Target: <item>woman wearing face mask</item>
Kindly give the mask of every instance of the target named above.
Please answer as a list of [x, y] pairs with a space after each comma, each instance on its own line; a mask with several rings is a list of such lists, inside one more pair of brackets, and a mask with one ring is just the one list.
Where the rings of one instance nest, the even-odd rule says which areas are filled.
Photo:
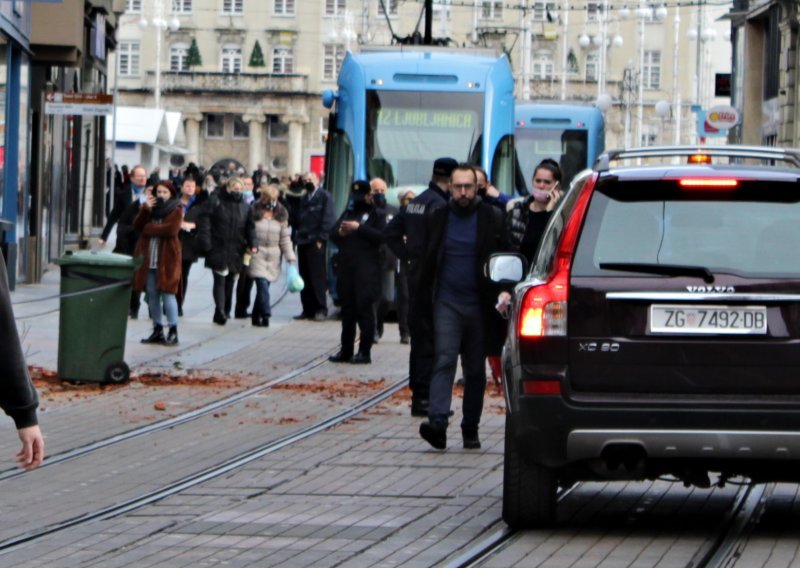
[[[355, 181], [351, 187], [351, 206], [345, 210], [330, 232], [330, 239], [338, 245], [337, 290], [341, 308], [342, 329], [340, 351], [328, 359], [333, 362], [348, 362], [356, 364], [371, 364], [371, 349], [375, 334], [375, 316], [373, 307], [380, 294], [381, 280], [381, 267], [380, 248], [383, 242], [383, 230], [386, 224], [384, 209], [379, 209], [373, 204], [370, 183], [366, 181]], [[360, 330], [359, 352], [354, 354], [356, 323]]]
[[564, 193], [559, 188], [561, 180], [561, 170], [557, 163], [550, 159], [545, 159], [534, 169], [532, 195], [526, 199], [510, 202], [506, 222], [507, 238], [512, 250], [519, 252], [531, 263], [551, 214]]
[[198, 220], [198, 237], [200, 241], [200, 250], [205, 252], [205, 266], [211, 269], [214, 281], [213, 292], [215, 307], [213, 322], [219, 325], [225, 325], [230, 316], [235, 279], [243, 270], [245, 252], [256, 253], [254, 226], [252, 211], [243, 198], [242, 193], [245, 187], [241, 179], [234, 177], [212, 194], [207, 201]]
[[253, 254], [249, 268], [249, 276], [256, 282], [256, 297], [252, 315], [252, 326], [268, 327], [271, 314], [269, 290], [270, 283], [275, 281], [281, 273], [281, 261], [283, 256], [290, 264], [296, 264], [297, 260], [292, 245], [288, 211], [279, 201], [280, 192], [277, 185], [271, 184], [263, 188], [260, 199], [253, 204], [253, 212], [255, 223], [255, 235], [257, 252]]
[[[155, 196], [149, 194], [142, 204], [133, 226], [140, 233], [134, 255], [143, 257], [143, 262], [134, 277], [133, 288], [138, 291], [147, 290], [149, 309], [153, 324], [153, 332], [149, 337], [142, 339], [142, 343], [155, 344], [174, 345], [178, 343], [177, 327], [178, 319], [178, 309], [176, 296], [181, 280], [181, 246], [179, 235], [183, 218], [183, 210], [177, 197], [177, 192], [171, 182], [161, 179], [156, 183]], [[168, 334], [165, 338], [162, 316], [162, 311], [166, 312], [169, 328]]]

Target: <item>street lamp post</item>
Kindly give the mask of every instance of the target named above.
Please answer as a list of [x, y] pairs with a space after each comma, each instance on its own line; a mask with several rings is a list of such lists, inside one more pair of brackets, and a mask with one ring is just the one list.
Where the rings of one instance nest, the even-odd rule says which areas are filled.
[[174, 32], [180, 30], [180, 22], [177, 17], [173, 16], [169, 21], [164, 17], [164, 8], [162, 0], [156, 0], [155, 7], [155, 15], [149, 20], [143, 17], [139, 20], [139, 25], [143, 30], [151, 27], [155, 29], [156, 33], [156, 51], [155, 74], [154, 99], [156, 109], [160, 109], [161, 83], [162, 36], [167, 29]]

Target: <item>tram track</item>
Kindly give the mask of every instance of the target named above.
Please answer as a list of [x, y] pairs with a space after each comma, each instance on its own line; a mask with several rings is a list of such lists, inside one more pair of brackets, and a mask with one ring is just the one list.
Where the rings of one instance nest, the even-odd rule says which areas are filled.
[[[747, 536], [757, 524], [761, 514], [765, 507], [774, 484], [762, 484], [756, 485], [746, 484], [740, 488], [725, 516], [717, 526], [716, 533], [712, 533], [686, 564], [686, 568], [721, 568], [733, 566], [741, 553]], [[482, 566], [494, 556], [515, 543], [525, 532], [510, 528], [499, 518], [487, 531], [456, 556], [439, 565], [445, 568], [471, 568]], [[578, 483], [570, 488], [559, 492], [559, 503], [582, 484]]]
[[319, 420], [292, 433], [257, 446], [215, 465], [210, 466], [135, 497], [20, 534], [0, 541], [0, 556], [9, 553], [23, 545], [69, 529], [94, 522], [111, 519], [139, 509], [186, 490], [242, 467], [252, 462], [342, 423], [355, 416], [372, 408], [401, 390], [407, 383], [408, 378], [404, 377], [361, 401], [340, 411], [333, 415]]

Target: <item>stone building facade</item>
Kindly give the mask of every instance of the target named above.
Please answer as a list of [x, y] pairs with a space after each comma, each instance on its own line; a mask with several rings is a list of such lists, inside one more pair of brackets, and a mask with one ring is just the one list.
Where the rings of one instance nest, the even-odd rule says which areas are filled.
[[[120, 105], [154, 106], [183, 113], [188, 155], [182, 157], [207, 167], [224, 160], [236, 160], [249, 170], [262, 162], [271, 172], [291, 174], [308, 169], [315, 156], [324, 155], [326, 113], [319, 98], [324, 89], [333, 88], [344, 53], [368, 45], [388, 45], [414, 41], [414, 31], [421, 32], [420, 18], [424, 3], [384, 0], [126, 0], [126, 12], [120, 18], [118, 62]], [[716, 22], [712, 10], [660, 2], [586, 1], [521, 2], [514, 4], [496, 1], [457, 2], [433, 0], [433, 36], [459, 48], [488, 47], [508, 53], [517, 78], [519, 99], [580, 101], [592, 104], [604, 93], [610, 97], [607, 146], [694, 141], [693, 105], [711, 105], [715, 59], [723, 70], [730, 70], [730, 45], [723, 37], [730, 24]], [[656, 115], [655, 103], [662, 100], [671, 103], [667, 114]]]

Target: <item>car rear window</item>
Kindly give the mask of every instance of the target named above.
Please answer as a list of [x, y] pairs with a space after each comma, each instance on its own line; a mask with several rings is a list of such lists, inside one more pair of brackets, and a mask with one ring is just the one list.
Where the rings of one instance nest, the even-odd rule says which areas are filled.
[[[636, 263], [699, 266], [717, 273], [728, 273], [748, 277], [775, 277], [800, 278], [800, 186], [795, 183], [749, 183], [735, 190], [707, 190], [702, 192], [678, 189], [676, 182], [612, 182], [596, 192], [591, 201], [575, 255], [572, 274], [578, 276], [594, 276], [613, 272], [599, 268], [601, 263]], [[625, 272], [614, 272], [617, 275], [642, 276]]]

